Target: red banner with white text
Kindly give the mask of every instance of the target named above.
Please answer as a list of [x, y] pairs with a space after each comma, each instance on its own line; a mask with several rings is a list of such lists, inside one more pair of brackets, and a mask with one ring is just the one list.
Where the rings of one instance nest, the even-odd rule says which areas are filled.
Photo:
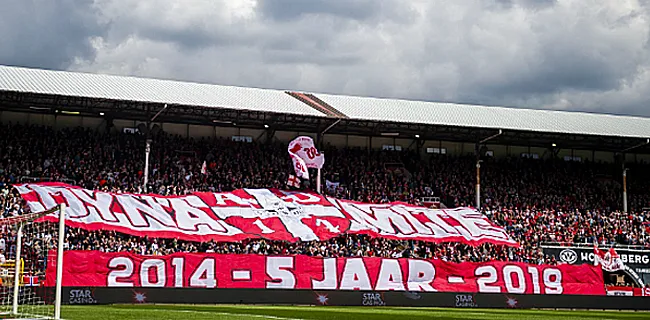
[[[518, 246], [517, 242], [510, 237], [504, 229], [495, 225], [485, 216], [472, 208], [461, 208], [440, 210], [414, 206], [402, 203], [378, 204], [361, 203], [326, 197], [310, 192], [288, 191], [272, 189], [243, 189], [222, 193], [198, 192], [189, 195], [168, 197], [156, 195], [117, 194], [93, 191], [58, 183], [22, 184], [15, 186], [29, 206], [32, 212], [41, 212], [63, 203], [67, 204], [66, 225], [91, 230], [111, 230], [138, 236], [175, 238], [192, 241], [238, 241], [251, 238], [291, 241], [322, 241], [347, 233], [365, 234], [392, 239], [409, 239], [436, 242], [460, 242], [472, 245], [487, 243]], [[45, 218], [56, 221], [58, 211]]]
[[607, 295], [614, 296], [631, 296], [650, 297], [650, 287], [643, 288], [633, 287], [625, 287], [611, 286], [607, 286], [606, 289]]
[[[372, 257], [356, 258], [320, 258], [301, 255], [295, 256], [269, 256], [246, 254], [199, 254], [181, 253], [165, 256], [141, 256], [128, 253], [105, 253], [97, 251], [66, 251], [64, 255], [63, 286], [88, 287], [171, 287], [277, 289], [406, 291], [429, 291], [452, 292], [529, 294], [570, 294], [605, 295], [602, 269], [591, 265], [533, 265], [509, 262], [471, 263], [451, 263], [440, 260], [396, 259]], [[54, 284], [55, 259], [50, 259], [46, 280], [48, 285]]]

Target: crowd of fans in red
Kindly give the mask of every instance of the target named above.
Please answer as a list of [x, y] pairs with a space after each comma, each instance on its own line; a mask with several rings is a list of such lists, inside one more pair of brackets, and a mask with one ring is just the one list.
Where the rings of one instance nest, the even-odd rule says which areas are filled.
[[[627, 215], [621, 212], [620, 166], [589, 162], [567, 162], [561, 159], [524, 159], [516, 157], [504, 159], [487, 159], [482, 167], [483, 212], [521, 244], [518, 249], [486, 244], [476, 247], [452, 243], [433, 244], [416, 241], [399, 241], [347, 235], [324, 242], [291, 243], [256, 240], [237, 243], [198, 243], [167, 239], [140, 238], [108, 231], [87, 231], [71, 228], [67, 231], [68, 249], [128, 251], [144, 254], [165, 254], [179, 251], [202, 252], [280, 254], [305, 254], [317, 256], [364, 256], [437, 258], [449, 261], [474, 261], [503, 260], [536, 263], [554, 263], [553, 259], [543, 255], [538, 245], [545, 242], [597, 243], [601, 245], [624, 244], [650, 246], [650, 213], [642, 209], [650, 206], [650, 167], [645, 164], [634, 164], [628, 188], [631, 211]], [[26, 211], [20, 198], [11, 188], [13, 183], [35, 181], [62, 181], [88, 188], [106, 191], [142, 193], [146, 191], [166, 195], [183, 194], [194, 191], [226, 191], [242, 188], [284, 188], [292, 168], [284, 143], [235, 142], [224, 138], [192, 139], [162, 134], [153, 138], [148, 190], [143, 190], [144, 138], [138, 134], [108, 133], [80, 128], [59, 130], [43, 127], [3, 124], [0, 128], [0, 201], [4, 217], [19, 215]], [[325, 147], [326, 160], [324, 178], [339, 185], [323, 192], [336, 197], [367, 202], [402, 201], [417, 204], [423, 196], [439, 196], [448, 207], [474, 205], [475, 156], [442, 155], [422, 156], [412, 151], [374, 151]], [[14, 246], [8, 234], [5, 247], [10, 256]], [[200, 174], [204, 160], [207, 164], [207, 174]]]

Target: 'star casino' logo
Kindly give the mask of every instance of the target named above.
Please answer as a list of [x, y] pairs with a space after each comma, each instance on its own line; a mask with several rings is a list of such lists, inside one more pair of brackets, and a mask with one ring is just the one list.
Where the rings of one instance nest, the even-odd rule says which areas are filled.
[[362, 305], [365, 306], [384, 306], [386, 305], [382, 294], [380, 293], [363, 293], [362, 298]]
[[88, 289], [74, 289], [69, 291], [69, 304], [97, 304], [97, 300], [95, 299], [92, 291]]
[[456, 296], [455, 307], [478, 307], [478, 305], [475, 300], [473, 295], [463, 294], [457, 294]]

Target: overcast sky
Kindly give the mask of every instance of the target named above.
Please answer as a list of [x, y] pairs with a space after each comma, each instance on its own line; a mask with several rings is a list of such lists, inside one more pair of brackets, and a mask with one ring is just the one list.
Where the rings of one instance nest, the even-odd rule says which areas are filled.
[[0, 64], [193, 81], [220, 84], [369, 96], [521, 107], [587, 111], [650, 116], [650, 0], [268, 0], [2, 0], [0, 12]]

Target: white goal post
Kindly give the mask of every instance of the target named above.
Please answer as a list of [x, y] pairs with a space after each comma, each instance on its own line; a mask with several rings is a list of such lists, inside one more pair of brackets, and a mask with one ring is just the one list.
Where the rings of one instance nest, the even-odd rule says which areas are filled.
[[[64, 246], [65, 242], [65, 203], [47, 211], [0, 219], [0, 285], [0, 319], [61, 319], [61, 291]], [[54, 223], [49, 219], [44, 219], [45, 216], [56, 216], [58, 210], [58, 217]], [[49, 274], [57, 270], [55, 275]]]

